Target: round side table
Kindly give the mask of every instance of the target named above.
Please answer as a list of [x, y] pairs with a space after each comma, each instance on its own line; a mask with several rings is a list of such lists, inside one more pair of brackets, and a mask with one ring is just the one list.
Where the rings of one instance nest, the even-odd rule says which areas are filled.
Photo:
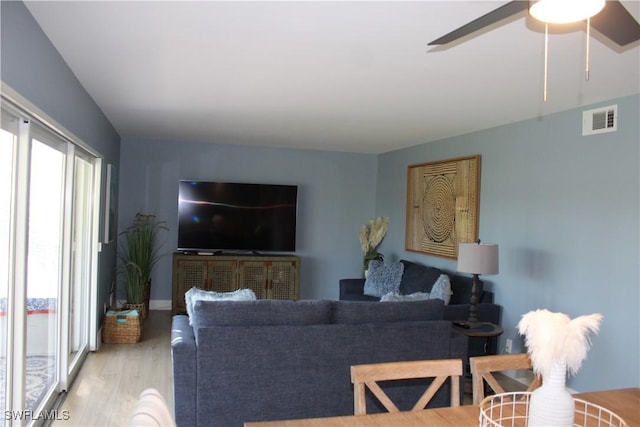
[[481, 322], [477, 325], [472, 325], [465, 321], [452, 321], [452, 327], [455, 332], [471, 337], [484, 337], [488, 339], [499, 336], [504, 332], [502, 327], [498, 325], [488, 322]]
[[[504, 332], [501, 326], [488, 322], [478, 322], [471, 324], [465, 321], [452, 321], [452, 330], [457, 333], [470, 337], [484, 339], [485, 341], [483, 348], [484, 350], [484, 355], [488, 355], [491, 347], [491, 340], [499, 336]], [[475, 356], [482, 356], [479, 354], [468, 354], [464, 364], [465, 377], [468, 381], [471, 377], [469, 365], [469, 358]], [[473, 392], [465, 390], [465, 395], [471, 396]], [[470, 386], [468, 382], [466, 385]]]

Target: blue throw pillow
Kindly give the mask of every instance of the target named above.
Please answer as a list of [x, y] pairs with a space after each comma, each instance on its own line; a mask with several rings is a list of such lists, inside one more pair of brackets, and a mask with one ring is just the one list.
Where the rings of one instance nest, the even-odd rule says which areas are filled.
[[381, 297], [389, 292], [398, 293], [401, 280], [404, 268], [403, 264], [399, 262], [385, 265], [382, 261], [376, 260], [372, 260], [369, 264], [367, 277], [365, 281], [364, 290], [364, 294], [367, 295], [377, 297]]

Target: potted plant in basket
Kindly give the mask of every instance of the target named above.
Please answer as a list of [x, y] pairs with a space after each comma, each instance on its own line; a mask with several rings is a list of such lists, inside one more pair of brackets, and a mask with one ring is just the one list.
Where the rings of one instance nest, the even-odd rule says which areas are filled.
[[168, 229], [164, 221], [158, 221], [155, 215], [137, 213], [132, 224], [121, 233], [119, 256], [120, 263], [119, 267], [124, 275], [126, 296], [126, 308], [138, 310], [143, 318], [148, 315], [151, 281], [151, 273], [159, 258], [157, 237], [159, 232]]

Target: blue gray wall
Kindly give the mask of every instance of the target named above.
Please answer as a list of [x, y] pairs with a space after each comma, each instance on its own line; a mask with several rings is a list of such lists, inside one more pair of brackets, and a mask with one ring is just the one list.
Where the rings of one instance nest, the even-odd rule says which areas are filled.
[[166, 235], [166, 241], [162, 250], [163, 255], [153, 275], [151, 300], [171, 300], [171, 255], [177, 246], [177, 220], [178, 180], [185, 179], [230, 182], [283, 184], [298, 185], [297, 254], [301, 259], [300, 277], [301, 281], [300, 297], [304, 299], [338, 299], [338, 280], [344, 277], [360, 277], [362, 258], [358, 237], [360, 226], [370, 218], [375, 208], [375, 185], [378, 156], [321, 151], [250, 147], [219, 144], [175, 141], [135, 140], [123, 138], [121, 148], [121, 160], [119, 214], [120, 229], [124, 228], [137, 212], [154, 213], [161, 220], [167, 221], [171, 229]]
[[[22, 2], [12, 1], [0, 1], [0, 9], [0, 46], [1, 60], [0, 77], [6, 84], [101, 154], [106, 162], [118, 165], [120, 137], [97, 105], [84, 89]], [[103, 304], [108, 301], [108, 293], [114, 278], [116, 254], [115, 242], [113, 242], [104, 246], [99, 258], [100, 267], [98, 313], [102, 313]]]
[[[505, 331], [500, 343], [502, 349], [506, 338], [514, 339], [514, 351], [524, 350], [523, 344], [515, 329], [521, 316], [530, 310], [542, 308], [565, 313], [572, 317], [584, 314], [601, 313], [605, 316], [599, 334], [593, 338], [593, 346], [580, 372], [568, 384], [579, 391], [640, 385], [640, 252], [640, 175], [640, 152], [639, 95], [586, 107], [384, 154], [379, 157], [375, 214], [391, 216], [390, 230], [380, 249], [391, 259], [410, 259], [451, 270], [457, 268], [454, 261], [404, 251], [404, 229], [407, 165], [442, 160], [476, 154], [481, 154], [481, 177], [479, 235], [482, 241], [499, 243], [500, 271], [498, 275], [483, 277], [493, 288], [497, 303], [503, 305], [503, 324]], [[617, 132], [583, 137], [581, 133], [582, 111], [591, 108], [618, 103], [619, 120]]]

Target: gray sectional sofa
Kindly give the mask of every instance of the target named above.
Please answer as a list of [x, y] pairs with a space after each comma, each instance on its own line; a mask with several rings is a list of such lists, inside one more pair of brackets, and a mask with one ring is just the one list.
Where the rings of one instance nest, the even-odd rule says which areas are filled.
[[[403, 272], [400, 280], [399, 289], [400, 294], [406, 295], [416, 292], [430, 292], [433, 285], [442, 273], [449, 276], [452, 294], [448, 305], [444, 306], [443, 318], [452, 321], [468, 319], [472, 289], [472, 278], [433, 267], [423, 265], [409, 261], [402, 260], [398, 262], [403, 263]], [[484, 283], [479, 279], [478, 286], [478, 295], [477, 316], [480, 321], [493, 323], [497, 325], [501, 325], [501, 307], [493, 302], [495, 294], [484, 289]], [[379, 297], [369, 296], [364, 293], [365, 279], [340, 279], [340, 300], [347, 301], [380, 301]], [[489, 354], [497, 354], [497, 340], [491, 340], [488, 344], [486, 338], [472, 337], [469, 341], [468, 357]]]
[[[438, 300], [372, 303], [349, 301], [303, 301], [258, 300], [254, 301], [196, 301], [191, 324], [185, 315], [174, 316], [172, 327], [172, 355], [174, 382], [175, 417], [178, 426], [201, 426], [240, 427], [246, 421], [286, 419], [348, 415], [353, 413], [353, 389], [350, 380], [350, 366], [357, 364], [409, 360], [457, 358], [466, 359], [468, 337], [452, 332], [451, 322], [443, 320], [444, 304]], [[388, 393], [398, 400], [401, 408], [409, 409], [424, 389], [414, 382], [392, 385]], [[436, 396], [429, 406], [446, 406], [450, 404], [447, 385]], [[372, 399], [367, 406], [370, 413], [381, 410]]]

